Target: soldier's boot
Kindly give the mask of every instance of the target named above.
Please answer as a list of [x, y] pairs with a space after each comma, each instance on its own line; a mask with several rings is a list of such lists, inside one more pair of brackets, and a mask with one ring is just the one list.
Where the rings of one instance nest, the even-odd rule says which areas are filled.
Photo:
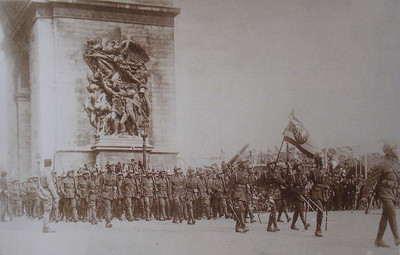
[[275, 213], [273, 213], [273, 219], [274, 231], [273, 229], [274, 232], [279, 231], [280, 231], [280, 230], [277, 225], [277, 222]]
[[315, 236], [319, 237], [323, 237], [321, 229], [322, 221], [322, 212], [318, 212], [317, 217], [317, 224], [315, 234]]
[[250, 218], [250, 222], [253, 223], [257, 222], [256, 221], [254, 218], [254, 215], [250, 210], [249, 214]]
[[49, 228], [48, 223], [49, 225], [50, 211], [45, 211], [44, 214], [43, 227], [42, 232], [45, 233], [54, 233], [55, 231]]
[[209, 220], [213, 217], [211, 217], [211, 213], [210, 206], [206, 206], [205, 209], [205, 213], [208, 221]]
[[87, 222], [88, 217], [87, 216], [87, 210], [85, 207], [83, 210], [83, 219], [82, 220], [84, 223]]
[[315, 232], [315, 236], [318, 237], [323, 237], [321, 230], [321, 223], [317, 223], [316, 231]]
[[289, 222], [291, 221], [291, 217], [290, 217], [286, 208], [285, 207], [284, 213], [286, 217], [288, 223]]
[[267, 231], [269, 232], [273, 232], [272, 226], [273, 222], [273, 217], [271, 213], [270, 213], [267, 227]]
[[78, 216], [76, 208], [73, 208], [72, 213], [73, 211], [73, 219], [75, 223], [78, 221]]
[[161, 211], [159, 219], [161, 221], [165, 221], [166, 217], [165, 206], [161, 206], [160, 209], [161, 207]]
[[194, 225], [196, 221], [195, 220], [193, 209], [190, 211], [190, 213], [189, 217], [191, 217], [193, 225]]
[[112, 223], [108, 221], [108, 223], [107, 221], [105, 226], [107, 227], [105, 228], [111, 228], [112, 227]]
[[133, 212], [132, 207], [128, 207], [127, 210], [127, 217], [128, 221], [131, 221], [129, 222], [133, 221]]
[[304, 229], [307, 230], [308, 230], [308, 229], [310, 226], [310, 224], [306, 222], [304, 215], [304, 213], [302, 212], [300, 212], [300, 218], [304, 226]]
[[223, 206], [223, 210], [225, 217], [225, 219], [228, 219], [229, 218], [229, 214], [228, 211], [227, 206]]
[[295, 212], [293, 218], [292, 224], [291, 225], [291, 229], [295, 230], [299, 230], [299, 228], [297, 228], [295, 224], [296, 224], [298, 217], [298, 212]]
[[150, 221], [151, 219], [150, 207], [148, 206], [146, 206], [146, 221]]
[[244, 221], [242, 222], [246, 223], [249, 223], [248, 218], [248, 212], [247, 210], [244, 214]]
[[48, 227], [43, 227], [42, 232], [45, 233], [52, 233], [56, 232], [56, 231]]
[[249, 231], [249, 229], [246, 225], [244, 220], [245, 218], [245, 213], [243, 212], [241, 212], [239, 216], [241, 217], [241, 220], [243, 224], [242, 223], [242, 228], [244, 232], [245, 233]]
[[235, 232], [242, 233], [244, 233], [244, 231], [241, 226], [241, 224], [237, 221], [236, 220], [235, 231]]
[[173, 223], [179, 223], [180, 216], [181, 212], [180, 213], [180, 208], [179, 206], [175, 206], [174, 214], [173, 219]]
[[145, 219], [146, 214], [146, 210], [145, 206], [142, 206], [141, 214], [141, 218], [144, 219]]
[[375, 240], [375, 245], [376, 247], [380, 247], [387, 248], [391, 246], [387, 244], [382, 240]]
[[54, 210], [54, 218], [56, 223], [58, 223], [60, 220], [60, 214], [59, 209], [57, 206]]
[[139, 211], [137, 207], [134, 209], [134, 221], [139, 221], [140, 217], [139, 216]]
[[282, 212], [281, 210], [278, 214], [277, 222], [283, 222], [281, 219]]

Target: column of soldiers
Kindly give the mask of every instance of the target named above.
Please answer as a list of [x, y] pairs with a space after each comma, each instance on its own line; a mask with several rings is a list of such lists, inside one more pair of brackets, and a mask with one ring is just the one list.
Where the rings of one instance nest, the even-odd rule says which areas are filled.
[[[321, 166], [319, 158], [316, 164], [311, 170], [300, 162], [281, 164], [271, 163], [257, 171], [246, 161], [242, 161], [234, 166], [224, 166], [220, 169], [215, 166], [196, 169], [188, 167], [186, 176], [182, 169], [175, 167], [172, 173], [163, 169], [156, 171], [144, 170], [142, 164], [130, 164], [125, 167], [120, 163], [106, 165], [106, 172], [96, 168], [90, 171], [86, 165], [77, 171], [71, 169], [61, 176], [54, 175], [53, 179], [60, 199], [57, 211], [51, 214], [51, 220], [55, 221], [76, 222], [80, 221], [95, 224], [105, 221], [106, 227], [111, 228], [113, 218], [121, 220], [136, 221], [143, 219], [147, 221], [154, 219], [161, 221], [170, 220], [174, 223], [181, 223], [185, 220], [191, 225], [203, 218], [210, 220], [222, 217], [236, 220], [235, 231], [244, 233], [249, 230], [246, 224], [255, 222], [254, 212], [269, 212], [267, 231], [272, 232], [279, 231], [278, 223], [283, 222], [280, 216], [285, 215], [288, 222], [292, 221], [291, 229], [298, 230], [296, 223], [299, 217], [306, 231], [309, 227], [305, 215], [307, 211], [312, 209], [317, 211], [317, 223], [315, 235], [322, 236], [323, 209], [356, 209], [360, 183], [351, 178], [342, 180], [327, 173]], [[37, 195], [38, 178], [33, 177], [21, 183], [17, 180], [8, 183], [4, 175], [2, 179], [0, 197], [1, 203], [0, 220], [4, 220], [5, 215], [16, 216], [26, 215], [30, 218], [41, 218], [43, 214], [43, 205]], [[344, 185], [343, 192], [338, 194], [338, 185]], [[341, 193], [344, 203], [335, 200]], [[288, 214], [288, 211], [293, 211], [293, 221]]]

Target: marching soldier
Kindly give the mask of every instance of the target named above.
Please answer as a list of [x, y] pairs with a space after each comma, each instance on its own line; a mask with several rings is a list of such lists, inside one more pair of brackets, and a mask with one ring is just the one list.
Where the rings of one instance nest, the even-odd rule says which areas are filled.
[[326, 201], [325, 187], [326, 183], [326, 178], [324, 170], [322, 168], [322, 159], [320, 155], [316, 154], [314, 159], [315, 161], [316, 167], [311, 170], [310, 173], [311, 180], [313, 183], [310, 194], [310, 197], [317, 206], [317, 214], [316, 227], [315, 236], [319, 237], [323, 237], [321, 230], [321, 227], [323, 219], [323, 205]]
[[51, 233], [56, 231], [49, 228], [49, 219], [51, 210], [57, 208], [58, 206], [59, 197], [56, 188], [54, 184], [53, 178], [50, 172], [51, 170], [50, 168], [52, 163], [51, 159], [44, 159], [44, 167], [41, 171], [40, 180], [40, 186], [38, 189], [38, 196], [42, 201], [44, 205], [43, 223], [43, 227], [42, 232], [45, 233]]
[[102, 196], [104, 200], [105, 214], [106, 225], [104, 225], [108, 228], [112, 228], [111, 220], [112, 222], [112, 208], [114, 204], [117, 197], [117, 177], [114, 171], [114, 169], [112, 165], [108, 165], [106, 166], [107, 170], [106, 174], [100, 180], [100, 185], [102, 192]]
[[257, 178], [253, 170], [249, 168], [248, 173], [249, 171], [249, 184], [250, 196], [251, 198], [248, 204], [247, 205], [245, 216], [245, 221], [247, 224], [247, 214], [250, 218], [250, 223], [253, 223], [257, 221], [254, 219], [253, 208], [254, 204], [253, 203], [253, 196], [255, 193], [254, 184], [255, 186], [257, 182]]
[[96, 214], [97, 216], [96, 204], [99, 192], [97, 182], [96, 184], [97, 178], [97, 172], [93, 172], [90, 179], [88, 179], [87, 184], [87, 188], [89, 207], [89, 219], [91, 224], [93, 225], [97, 224], [97, 219]]
[[400, 239], [398, 233], [395, 208], [394, 206], [395, 198], [395, 191], [398, 186], [400, 171], [400, 165], [398, 157], [397, 144], [386, 143], [383, 147], [384, 156], [384, 160], [374, 167], [371, 174], [368, 178], [365, 185], [362, 196], [362, 202], [366, 202], [370, 192], [375, 184], [377, 182], [377, 194], [382, 204], [383, 212], [380, 221], [377, 235], [375, 241], [375, 245], [378, 247], [390, 247], [382, 239], [386, 229], [388, 221], [395, 240], [395, 245], [400, 246]]
[[122, 221], [123, 207], [123, 203], [124, 197], [123, 192], [121, 186], [124, 180], [124, 176], [122, 172], [121, 171], [117, 173], [117, 198], [115, 202], [115, 209], [114, 207], [116, 217], [121, 221]]
[[212, 180], [211, 187], [211, 188], [213, 192], [214, 202], [213, 207], [214, 219], [218, 218], [217, 217], [217, 213], [220, 213], [220, 215], [224, 215], [227, 220], [229, 217], [227, 206], [226, 198], [226, 194], [227, 190], [226, 182], [223, 172], [218, 172], [216, 178]]
[[188, 175], [186, 179], [186, 196], [185, 198], [187, 206], [188, 214], [188, 219], [187, 223], [190, 225], [194, 225], [195, 224], [194, 211], [194, 202], [197, 200], [199, 193], [200, 180], [196, 177], [195, 172], [193, 169], [189, 168], [188, 171]]
[[294, 207], [295, 205], [293, 219], [291, 226], [291, 229], [295, 230], [299, 230], [296, 226], [296, 222], [299, 216], [304, 226], [305, 230], [307, 230], [310, 225], [306, 221], [304, 215], [304, 203], [303, 199], [307, 196], [305, 186], [307, 182], [307, 179], [303, 172], [303, 168], [302, 164], [298, 164], [294, 165], [295, 174], [291, 176], [291, 180], [290, 180], [292, 188], [292, 192], [294, 201]]
[[15, 180], [12, 182], [11, 191], [11, 212], [16, 216], [21, 216], [22, 214], [22, 205], [21, 192], [20, 187], [19, 180]]
[[245, 212], [247, 205], [249, 201], [249, 194], [247, 188], [249, 181], [248, 179], [249, 175], [246, 166], [246, 162], [243, 161], [238, 164], [238, 169], [236, 172], [232, 173], [229, 179], [228, 188], [230, 196], [233, 199], [234, 215], [236, 223], [235, 227], [235, 231], [241, 233], [245, 233], [249, 231], [249, 230], [245, 223]]
[[288, 181], [291, 171], [291, 167], [289, 163], [285, 161], [286, 167], [286, 174], [285, 172], [281, 172], [282, 179], [284, 183], [284, 185], [280, 185], [281, 201], [280, 207], [278, 209], [278, 215], [277, 222], [283, 222], [283, 220], [281, 220], [281, 215], [283, 214], [286, 216], [287, 222], [290, 222], [291, 220], [287, 209], [290, 196], [290, 191], [288, 188]]
[[88, 171], [87, 174], [85, 171], [84, 175], [78, 175], [77, 186], [77, 200], [79, 201], [78, 218], [84, 222], [88, 221], [87, 220], [87, 205], [88, 201], [87, 182], [87, 176], [89, 175]]
[[[141, 197], [142, 195], [142, 191], [140, 186], [141, 180], [140, 174], [139, 171], [136, 171], [135, 173], [135, 177], [134, 182], [136, 189], [135, 197], [133, 202], [134, 206], [134, 219], [135, 221], [139, 221], [140, 215], [142, 211], [143, 205], [143, 201]], [[145, 215], [142, 212], [143, 216]]]
[[166, 212], [166, 208], [170, 207], [169, 206], [169, 196], [168, 192], [169, 188], [169, 181], [166, 175], [166, 171], [164, 169], [160, 171], [160, 175], [156, 182], [157, 189], [158, 191], [157, 193], [160, 211], [160, 221], [163, 221], [168, 218]]
[[137, 193], [136, 188], [134, 176], [134, 172], [132, 171], [131, 170], [128, 174], [127, 178], [125, 178], [121, 186], [122, 192], [124, 196], [124, 198], [126, 209], [126, 217], [130, 222], [134, 220], [133, 212], [134, 212], [135, 201], [136, 193]]
[[61, 191], [63, 195], [64, 199], [64, 207], [66, 218], [67, 223], [71, 214], [75, 223], [78, 221], [77, 207], [76, 200], [76, 191], [74, 175], [74, 170], [69, 170], [66, 177], [62, 179]]
[[[260, 177], [257, 182], [258, 186], [267, 186], [267, 191], [269, 198], [270, 212], [267, 230], [269, 232], [273, 232], [280, 231], [277, 225], [276, 211], [280, 206], [280, 201], [281, 197], [280, 190], [280, 186], [284, 184], [283, 180], [277, 169], [276, 163], [274, 162], [269, 164], [267, 168], [269, 171], [265, 172]], [[274, 228], [271, 228], [273, 224]]]
[[154, 189], [152, 176], [152, 172], [148, 171], [146, 175], [144, 175], [141, 181], [142, 199], [143, 197], [144, 205], [144, 209], [145, 213], [146, 221], [150, 221], [151, 219], [151, 210], [153, 202], [153, 189]]
[[183, 207], [185, 192], [186, 181], [181, 170], [181, 168], [174, 167], [174, 171], [175, 175], [171, 178], [170, 185], [170, 193], [173, 200], [173, 213], [174, 215], [173, 219], [173, 223], [183, 222]]
[[210, 184], [209, 180], [204, 171], [205, 170], [201, 170], [199, 176], [201, 177], [198, 179], [199, 183], [199, 187], [198, 185], [199, 192], [199, 196], [203, 210], [208, 221], [209, 220], [211, 219], [210, 202], [210, 195], [211, 191]]

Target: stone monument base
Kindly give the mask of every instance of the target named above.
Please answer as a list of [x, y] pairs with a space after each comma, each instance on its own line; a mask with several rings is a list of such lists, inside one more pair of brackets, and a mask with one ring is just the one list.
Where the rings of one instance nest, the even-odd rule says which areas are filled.
[[[123, 135], [119, 135], [117, 136], [97, 136], [93, 145], [91, 146], [93, 158], [93, 163], [104, 167], [108, 161], [110, 163], [123, 162], [130, 162], [132, 158], [136, 161], [143, 161], [143, 141], [141, 137], [135, 137]], [[152, 168], [173, 168], [177, 161], [177, 152], [154, 151], [154, 147], [146, 140], [146, 151], [147, 161]]]

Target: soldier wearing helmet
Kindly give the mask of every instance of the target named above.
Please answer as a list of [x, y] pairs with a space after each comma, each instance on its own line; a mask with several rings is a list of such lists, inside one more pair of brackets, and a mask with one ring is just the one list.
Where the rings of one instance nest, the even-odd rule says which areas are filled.
[[380, 221], [377, 235], [375, 241], [375, 245], [378, 247], [390, 247], [382, 239], [386, 229], [388, 221], [395, 240], [395, 246], [400, 246], [400, 239], [398, 233], [395, 208], [394, 206], [395, 198], [395, 189], [397, 188], [400, 174], [400, 165], [398, 157], [398, 144], [392, 142], [392, 143], [386, 142], [383, 147], [384, 158], [382, 161], [372, 168], [372, 172], [368, 178], [363, 191], [362, 201], [366, 203], [367, 197], [376, 183], [378, 192], [377, 193], [382, 204], [383, 212]]

